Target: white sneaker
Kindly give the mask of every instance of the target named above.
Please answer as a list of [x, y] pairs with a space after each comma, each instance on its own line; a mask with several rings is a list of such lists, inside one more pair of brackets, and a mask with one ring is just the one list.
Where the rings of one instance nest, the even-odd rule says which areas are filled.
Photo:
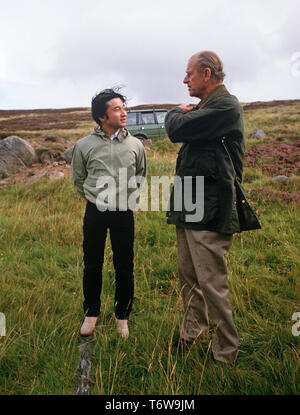
[[123, 338], [127, 338], [129, 336], [128, 321], [129, 320], [120, 320], [118, 319], [114, 316], [116, 322], [116, 326], [117, 330], [121, 335]]
[[85, 336], [89, 336], [94, 332], [98, 318], [99, 317], [85, 317], [85, 318], [80, 330], [80, 335]]

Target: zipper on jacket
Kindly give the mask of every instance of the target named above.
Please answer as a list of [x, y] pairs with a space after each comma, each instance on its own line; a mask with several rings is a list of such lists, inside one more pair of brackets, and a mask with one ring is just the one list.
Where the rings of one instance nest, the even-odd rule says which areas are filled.
[[114, 161], [114, 146], [113, 141], [115, 140], [110, 140], [110, 149], [111, 161], [112, 171], [112, 175], [115, 179], [116, 177], [116, 175]]

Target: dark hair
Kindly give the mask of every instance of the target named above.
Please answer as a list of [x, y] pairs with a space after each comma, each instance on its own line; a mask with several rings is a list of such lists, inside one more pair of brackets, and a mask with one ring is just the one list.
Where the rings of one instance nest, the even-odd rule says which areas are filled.
[[100, 119], [99, 121], [99, 117], [103, 117], [106, 116], [107, 102], [115, 98], [120, 98], [123, 102], [124, 104], [126, 101], [126, 97], [119, 93], [117, 88], [113, 89], [112, 88], [110, 89], [105, 89], [98, 93], [92, 98], [91, 109], [92, 116], [94, 120], [97, 124], [101, 126], [102, 125]]

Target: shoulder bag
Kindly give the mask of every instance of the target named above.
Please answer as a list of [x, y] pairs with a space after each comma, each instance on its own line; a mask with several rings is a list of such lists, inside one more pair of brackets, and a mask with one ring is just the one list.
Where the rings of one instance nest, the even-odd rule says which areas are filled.
[[237, 179], [236, 172], [229, 152], [225, 143], [225, 137], [222, 137], [222, 144], [225, 150], [228, 155], [232, 165], [234, 173], [234, 178], [236, 193], [236, 205], [240, 226], [240, 232], [258, 229], [261, 229], [261, 226], [259, 222], [246, 197], [245, 191], [240, 183]]

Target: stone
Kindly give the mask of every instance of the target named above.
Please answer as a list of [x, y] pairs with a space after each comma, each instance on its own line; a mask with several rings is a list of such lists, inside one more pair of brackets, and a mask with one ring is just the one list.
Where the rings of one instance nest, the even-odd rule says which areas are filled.
[[284, 175], [280, 175], [273, 177], [272, 180], [288, 180], [288, 177]]
[[53, 160], [53, 156], [50, 150], [51, 149], [49, 149], [45, 147], [41, 147], [37, 149], [36, 148], [36, 153], [39, 161], [43, 164], [49, 162], [50, 162]]
[[91, 378], [92, 358], [96, 342], [96, 337], [94, 332], [91, 336], [84, 338], [79, 347], [79, 362], [76, 371], [76, 375], [77, 385], [74, 392], [74, 395], [90, 395]]
[[35, 151], [33, 147], [28, 143], [24, 140], [17, 136], [10, 136], [0, 141], [0, 176], [4, 177], [8, 177], [10, 174], [14, 174], [27, 167], [30, 167], [33, 163], [37, 161], [37, 156]]
[[253, 130], [251, 133], [251, 135], [257, 138], [266, 138], [267, 136], [263, 130], [259, 129], [257, 130]]
[[53, 180], [60, 179], [64, 178], [64, 173], [59, 171], [52, 171], [48, 173], [48, 176], [50, 180]]
[[74, 146], [73, 146], [69, 148], [62, 154], [63, 161], [64, 160], [65, 160], [67, 164], [71, 164], [72, 158], [72, 154]]

